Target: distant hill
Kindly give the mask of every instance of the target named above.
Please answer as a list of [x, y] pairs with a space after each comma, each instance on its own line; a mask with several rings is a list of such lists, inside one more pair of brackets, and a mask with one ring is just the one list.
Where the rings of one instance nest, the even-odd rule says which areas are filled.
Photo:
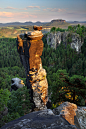
[[0, 27], [14, 26], [33, 26], [34, 25], [46, 27], [54, 27], [52, 26], [57, 27], [62, 27], [60, 26], [64, 27], [62, 26], [66, 27], [71, 24], [81, 24], [79, 23], [85, 24], [86, 22], [86, 21], [81, 21], [83, 22], [77, 21], [67, 21], [60, 19], [55, 19], [57, 20], [53, 20], [50, 22], [39, 22], [41, 21], [33, 22], [29, 21], [27, 22], [21, 23], [23, 22], [16, 22], [4, 23], [0, 23]]
[[38, 26], [48, 23], [46, 22], [42, 22], [36, 21], [38, 22], [34, 22], [28, 21], [30, 22], [23, 22], [25, 23], [17, 22], [5, 23], [0, 23], [0, 27], [15, 26], [23, 26], [28, 25], [29, 26], [38, 25]]
[[68, 23], [72, 23], [70, 24], [74, 23], [75, 24], [86, 23], [86, 21], [65, 21]]
[[52, 21], [44, 25], [47, 26], [52, 26], [56, 27], [60, 25], [68, 25], [70, 24], [65, 21], [66, 20], [59, 19], [55, 19], [57, 20], [52, 20]]

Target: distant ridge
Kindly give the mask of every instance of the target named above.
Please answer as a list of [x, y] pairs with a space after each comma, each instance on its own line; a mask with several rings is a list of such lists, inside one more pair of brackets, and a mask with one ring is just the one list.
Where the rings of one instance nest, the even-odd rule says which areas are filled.
[[39, 26], [43, 25], [41, 26], [53, 26], [57, 27], [59, 25], [68, 25], [73, 24], [86, 23], [86, 21], [68, 21], [60, 19], [56, 19], [54, 20], [50, 21], [52, 22], [39, 22], [41, 21], [33, 22], [29, 21], [27, 22], [21, 23], [23, 22], [16, 22], [4, 23], [0, 23], [0, 27], [14, 26], [26, 26], [24, 25], [28, 26], [32, 26], [35, 25]]
[[48, 26], [52, 26], [57, 27], [59, 25], [67, 25], [70, 24], [65, 21], [66, 20], [59, 19], [55, 19], [57, 20], [52, 20], [52, 21], [44, 25]]
[[23, 22], [25, 23], [17, 22], [5, 23], [0, 23], [0, 27], [13, 26], [22, 26], [26, 25], [30, 26], [37, 25], [39, 26], [47, 23], [48, 22], [42, 22], [36, 21], [38, 22], [34, 22], [28, 21], [30, 22]]
[[65, 21], [68, 23], [77, 23], [75, 24], [82, 23], [86, 23], [86, 21]]

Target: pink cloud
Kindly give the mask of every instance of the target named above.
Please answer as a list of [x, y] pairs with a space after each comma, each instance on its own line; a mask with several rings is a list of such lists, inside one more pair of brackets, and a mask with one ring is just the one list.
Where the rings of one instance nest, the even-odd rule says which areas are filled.
[[50, 10], [53, 12], [63, 12], [67, 10], [63, 9], [58, 8], [60, 9], [54, 8]]
[[0, 12], [0, 16], [3, 17], [13, 17], [13, 13], [11, 12]]
[[43, 9], [43, 11], [51, 10], [53, 8], [45, 8], [47, 9]]
[[32, 18], [37, 18], [37, 16], [36, 15], [32, 15], [27, 12], [20, 12], [22, 13], [18, 12], [0, 12], [0, 17], [5, 19], [5, 18], [18, 19]]
[[15, 9], [17, 8], [9, 7], [4, 8], [7, 9]]
[[40, 6], [28, 6], [24, 9], [33, 8], [31, 9], [36, 8], [40, 9]]
[[43, 11], [46, 11], [48, 9], [43, 9]]

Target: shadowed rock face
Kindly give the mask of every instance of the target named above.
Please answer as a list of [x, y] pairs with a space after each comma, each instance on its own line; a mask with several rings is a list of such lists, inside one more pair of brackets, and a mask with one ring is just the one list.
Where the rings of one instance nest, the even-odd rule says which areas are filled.
[[21, 34], [17, 36], [17, 49], [20, 56], [20, 59], [25, 69], [26, 76], [26, 80], [27, 88], [30, 89], [30, 96], [34, 103], [36, 108], [38, 108], [38, 110], [42, 109], [46, 109], [46, 104], [48, 100], [48, 85], [46, 77], [46, 71], [42, 68], [42, 64], [40, 56], [42, 55], [43, 47], [43, 43], [42, 39], [43, 35], [41, 31], [39, 31], [43, 28], [42, 27], [34, 26], [34, 30], [33, 32], [29, 32], [26, 34]]

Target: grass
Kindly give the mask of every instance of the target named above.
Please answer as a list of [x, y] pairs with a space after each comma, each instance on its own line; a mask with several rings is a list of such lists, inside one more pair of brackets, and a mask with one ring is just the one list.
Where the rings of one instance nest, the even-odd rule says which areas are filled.
[[20, 30], [26, 30], [28, 29], [21, 28], [19, 29], [15, 29], [19, 31]]

